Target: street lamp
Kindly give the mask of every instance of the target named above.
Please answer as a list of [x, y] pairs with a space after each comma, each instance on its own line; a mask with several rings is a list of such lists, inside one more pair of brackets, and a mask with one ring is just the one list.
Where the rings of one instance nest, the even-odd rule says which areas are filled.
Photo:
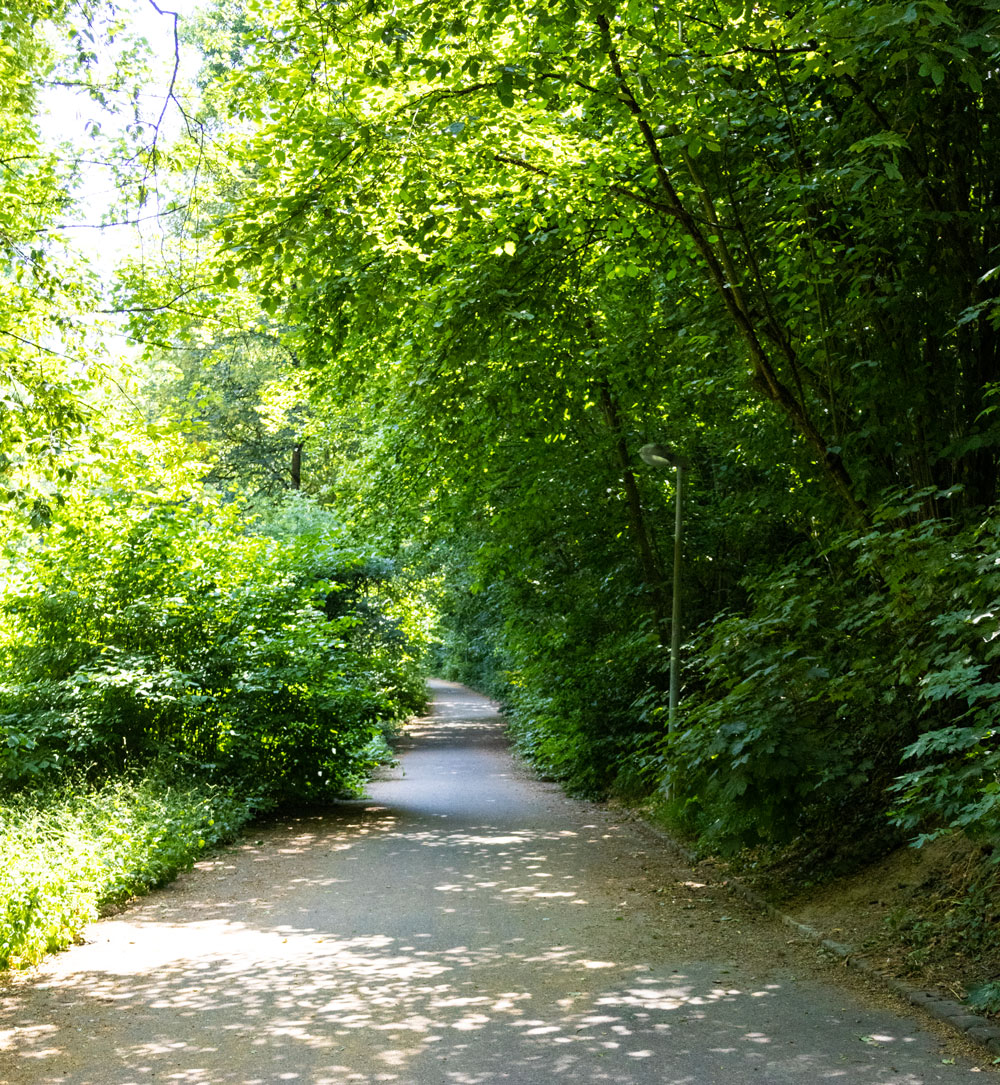
[[689, 465], [687, 460], [663, 445], [653, 443], [645, 445], [640, 449], [640, 456], [645, 463], [656, 468], [674, 467], [676, 471], [675, 497], [675, 524], [671, 628], [668, 730], [673, 731], [675, 727], [676, 711], [678, 700], [678, 680], [681, 626], [680, 615], [681, 564], [682, 554], [682, 492], [685, 472]]

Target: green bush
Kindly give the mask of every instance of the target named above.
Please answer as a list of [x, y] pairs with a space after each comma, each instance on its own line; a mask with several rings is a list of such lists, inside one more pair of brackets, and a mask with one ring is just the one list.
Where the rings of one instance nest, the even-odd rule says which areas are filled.
[[102, 908], [169, 880], [207, 847], [232, 836], [255, 812], [291, 800], [320, 801], [361, 789], [372, 768], [390, 755], [382, 733], [425, 703], [421, 656], [428, 618], [389, 566], [351, 546], [331, 516], [302, 499], [254, 514], [237, 502], [223, 503], [193, 484], [155, 491], [82, 488], [54, 512], [48, 526], [11, 545], [0, 601], [0, 849], [0, 968], [28, 964], [71, 941]]
[[[111, 493], [93, 496], [59, 512], [38, 547], [22, 554], [17, 579], [0, 602], [5, 621], [0, 647], [0, 787], [9, 792], [38, 785], [63, 773], [84, 771], [95, 781], [149, 764], [169, 752], [199, 778], [225, 782], [249, 794], [275, 799], [319, 799], [358, 789], [375, 762], [379, 729], [410, 713], [422, 701], [419, 630], [415, 634], [403, 599], [370, 574], [363, 592], [358, 589], [359, 571], [373, 560], [349, 547], [328, 515], [318, 529], [313, 511], [298, 532], [287, 511], [268, 534], [258, 528], [239, 503], [222, 504], [199, 492], [185, 497]], [[353, 601], [331, 616], [327, 601], [342, 594]]]
[[993, 515], [965, 528], [942, 519], [920, 520], [916, 516], [931, 491], [894, 499], [879, 511], [876, 528], [864, 537], [845, 537], [825, 552], [791, 561], [772, 575], [746, 581], [750, 602], [745, 614], [727, 616], [701, 630], [687, 668], [688, 689], [678, 730], [661, 744], [664, 774], [682, 820], [711, 845], [727, 849], [761, 843], [783, 843], [804, 832], [820, 832], [845, 810], [871, 827], [889, 815], [893, 825], [919, 841], [954, 827], [995, 836], [1000, 798], [1000, 743], [996, 740], [1000, 683], [1000, 576], [995, 543], [1000, 517]]
[[577, 636], [568, 628], [564, 637], [552, 637], [545, 645], [523, 646], [506, 692], [506, 705], [516, 746], [545, 776], [561, 782], [571, 794], [598, 798], [613, 792], [635, 795], [650, 789], [656, 783], [646, 774], [644, 753], [657, 722], [650, 722], [636, 711], [635, 702], [653, 676], [665, 672], [666, 651], [648, 631], [609, 632], [596, 643]]
[[0, 872], [0, 969], [28, 965], [74, 941], [83, 927], [105, 908], [169, 880], [211, 846], [232, 838], [253, 814], [254, 805], [225, 789], [203, 785], [170, 786], [163, 778], [152, 777], [133, 783], [120, 781], [95, 789], [77, 787], [67, 794], [48, 791], [0, 804], [0, 851], [5, 860]]
[[893, 568], [903, 568], [891, 588], [904, 635], [896, 660], [900, 683], [913, 690], [919, 704], [918, 733], [902, 752], [904, 773], [894, 782], [892, 820], [909, 833], [918, 832], [917, 843], [957, 828], [974, 836], [994, 840], [1000, 835], [1000, 559], [997, 552], [1000, 511], [993, 510], [978, 523], [962, 527], [926, 521], [904, 534], [896, 531], [886, 541], [894, 556]]
[[671, 791], [682, 802], [687, 825], [710, 845], [725, 850], [767, 842], [785, 843], [878, 782], [880, 748], [899, 746], [909, 726], [909, 700], [885, 682], [877, 616], [864, 581], [847, 584], [830, 576], [821, 559], [805, 559], [750, 585], [750, 614], [725, 617], [700, 633], [696, 651], [687, 661], [687, 688], [676, 732], [663, 742]]

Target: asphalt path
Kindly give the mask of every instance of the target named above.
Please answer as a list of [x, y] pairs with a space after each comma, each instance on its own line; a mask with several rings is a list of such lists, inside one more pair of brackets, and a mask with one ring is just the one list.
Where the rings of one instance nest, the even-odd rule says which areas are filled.
[[0, 1084], [9, 1085], [140, 1085], [147, 1082], [224, 1085], [376, 1085], [546, 1085], [554, 1080], [590, 1085], [722, 1085], [835, 1082], [865, 1085], [908, 1085], [990, 1079], [993, 1072], [943, 1043], [926, 1022], [846, 989], [834, 967], [815, 964], [815, 950], [792, 944], [789, 933], [685, 867], [639, 826], [599, 806], [567, 798], [511, 759], [491, 702], [452, 683], [434, 682], [434, 714], [411, 727], [399, 765], [370, 787], [370, 798], [323, 813], [283, 818], [88, 932], [86, 941], [0, 988]]

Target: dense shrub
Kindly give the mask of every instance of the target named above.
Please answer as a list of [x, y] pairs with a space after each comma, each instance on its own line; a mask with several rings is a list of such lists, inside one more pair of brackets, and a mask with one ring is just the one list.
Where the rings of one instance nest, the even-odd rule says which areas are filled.
[[921, 839], [953, 827], [996, 835], [1000, 784], [1000, 744], [997, 739], [1000, 662], [1000, 569], [995, 542], [1000, 521], [996, 513], [964, 528], [946, 520], [916, 518], [928, 492], [885, 505], [876, 528], [864, 537], [845, 538], [824, 553], [789, 562], [779, 572], [747, 582], [751, 602], [745, 614], [726, 616], [701, 630], [689, 668], [689, 689], [679, 729], [664, 742], [667, 782], [690, 827], [716, 845], [732, 847], [765, 841], [780, 842], [850, 815], [880, 820], [888, 811], [895, 826]]
[[683, 800], [685, 820], [707, 843], [726, 848], [763, 842], [786, 842], [829, 812], [841, 810], [885, 770], [884, 752], [899, 749], [911, 731], [912, 697], [894, 685], [879, 635], [884, 616], [867, 583], [834, 578], [823, 558], [805, 558], [749, 585], [751, 602], [748, 614], [725, 616], [702, 631], [687, 662], [687, 685], [676, 732], [665, 739], [669, 785], [675, 801]]
[[89, 488], [80, 486], [46, 520], [10, 537], [0, 596], [0, 942], [0, 968], [28, 964], [69, 943], [102, 908], [168, 880], [206, 847], [232, 836], [255, 812], [292, 800], [324, 800], [360, 789], [373, 766], [390, 756], [383, 732], [424, 704], [421, 658], [429, 618], [389, 564], [351, 544], [332, 516], [299, 496], [252, 511], [238, 501], [216, 499], [182, 469], [149, 488], [112, 486], [105, 463]]
[[319, 798], [357, 789], [384, 750], [379, 729], [418, 707], [423, 695], [415, 630], [400, 599], [369, 577], [367, 606], [349, 605], [332, 618], [324, 608], [328, 598], [356, 584], [358, 570], [371, 558], [349, 548], [331, 521], [284, 522], [266, 535], [238, 503], [223, 504], [194, 489], [185, 496], [113, 492], [93, 495], [60, 513], [32, 550], [24, 549], [1, 606], [5, 619], [0, 646], [0, 784], [10, 792], [73, 770], [99, 780], [171, 753], [201, 779], [226, 781], [246, 793], [271, 798]]
[[612, 791], [633, 795], [646, 789], [644, 752], [649, 740], [649, 728], [635, 709], [635, 701], [651, 678], [661, 667], [665, 651], [648, 632], [638, 631], [631, 633], [610, 633], [596, 644], [571, 638], [549, 646], [549, 651], [522, 654], [506, 698], [516, 747], [547, 777], [562, 782], [570, 793], [593, 797], [605, 796]]

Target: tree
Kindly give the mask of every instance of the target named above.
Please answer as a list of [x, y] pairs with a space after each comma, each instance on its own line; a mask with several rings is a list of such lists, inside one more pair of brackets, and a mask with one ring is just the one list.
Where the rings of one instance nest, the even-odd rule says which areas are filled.
[[[170, 363], [162, 350], [154, 352], [146, 393], [149, 413], [179, 429], [211, 463], [203, 481], [226, 491], [269, 496], [303, 488], [303, 462], [306, 446], [319, 444], [309, 434], [315, 429], [306, 401], [308, 396], [294, 357], [262, 329], [224, 336], [202, 348], [184, 346], [168, 353], [175, 359]], [[309, 469], [305, 488], [313, 489], [322, 477]]]
[[[761, 810], [769, 756], [788, 787], [764, 823], [773, 834], [831, 796], [879, 789], [914, 734], [905, 706], [879, 720], [873, 702], [817, 691], [809, 635], [785, 657], [779, 649], [811, 578], [830, 577], [804, 609], [847, 637], [829, 689], [858, 692], [853, 674], [897, 673], [901, 645], [883, 648], [858, 607], [910, 615], [908, 559], [883, 543], [928, 517], [971, 518], [995, 497], [996, 310], [991, 270], [994, 235], [996, 13], [988, 2], [738, 3], [499, 5], [488, 0], [382, 9], [361, 3], [319, 7], [274, 0], [238, 12], [239, 40], [220, 32], [204, 78], [217, 145], [218, 209], [203, 216], [217, 252], [170, 297], [201, 293], [216, 313], [220, 285], [251, 293], [310, 372], [314, 407], [338, 435], [325, 490], [355, 523], [452, 570], [455, 659], [475, 641], [479, 668], [504, 684], [533, 753], [590, 790], [644, 763], [651, 774], [691, 767], [690, 786], [708, 803], [729, 803], [733, 838], [742, 833], [739, 793]], [[669, 493], [636, 469], [638, 447], [667, 438], [693, 459], [691, 621], [703, 620], [702, 658], [722, 661], [726, 636], [742, 636], [739, 675], [688, 668], [689, 746], [658, 753], [665, 575], [657, 525]], [[770, 756], [797, 743], [778, 723], [793, 703], [804, 712], [803, 764]], [[717, 714], [748, 707], [760, 728], [717, 741]], [[732, 792], [710, 794], [721, 765], [743, 765]], [[854, 736], [821, 762], [847, 718]], [[924, 722], [934, 731], [949, 717], [935, 710]]]
[[[103, 386], [114, 387], [119, 360], [100, 341], [114, 330], [97, 322], [101, 305], [99, 275], [70, 237], [78, 226], [76, 198], [84, 170], [102, 164], [122, 181], [149, 166], [141, 152], [142, 125], [137, 122], [106, 140], [100, 122], [135, 104], [144, 73], [142, 44], [124, 37], [112, 48], [122, 29], [121, 11], [113, 4], [80, 0], [18, 4], [0, 13], [3, 50], [0, 56], [0, 469], [4, 509], [10, 522], [26, 511], [32, 524], [42, 524], [81, 464], [100, 452], [93, 431], [102, 404]], [[98, 118], [87, 122], [83, 143], [60, 142], [47, 113], [57, 92], [72, 90], [92, 105]]]

